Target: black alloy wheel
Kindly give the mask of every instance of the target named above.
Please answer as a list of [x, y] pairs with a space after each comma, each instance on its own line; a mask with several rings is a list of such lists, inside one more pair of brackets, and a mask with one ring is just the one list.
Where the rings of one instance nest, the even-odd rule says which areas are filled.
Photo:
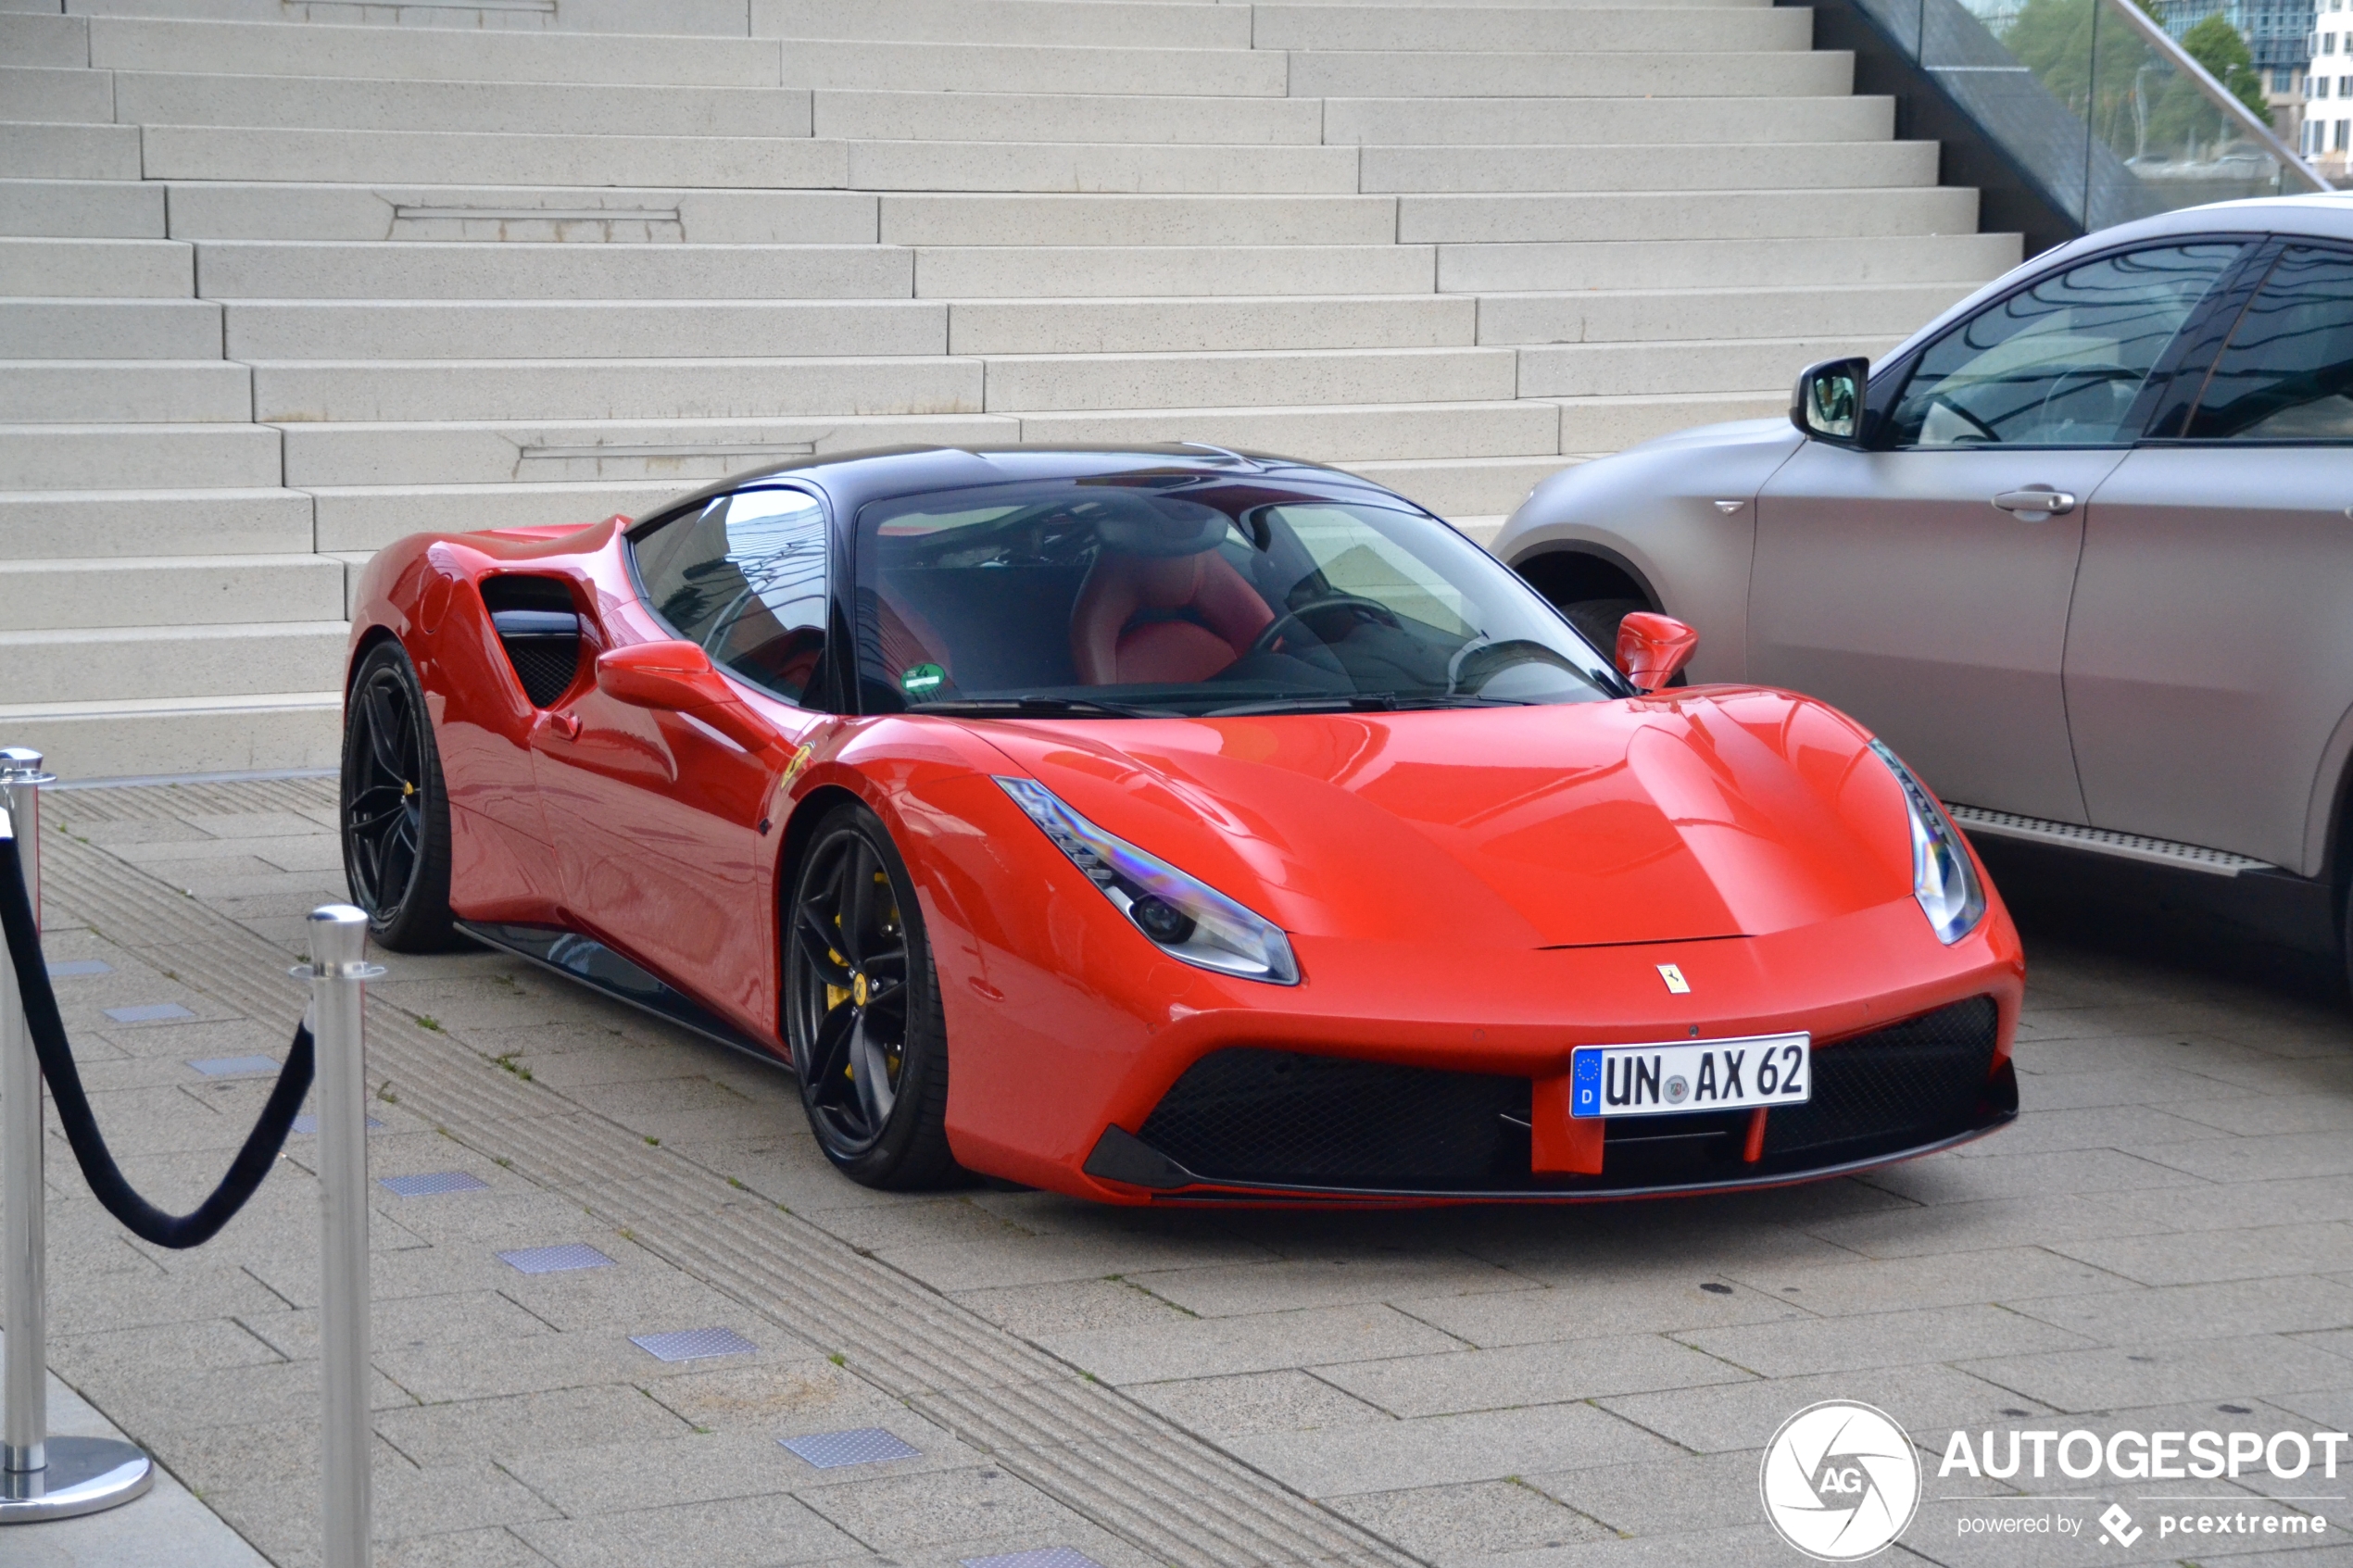
[[368, 913], [374, 940], [397, 952], [429, 952], [447, 947], [453, 942], [447, 803], [429, 716], [413, 670], [398, 644], [385, 641], [364, 655], [346, 698], [340, 805], [341, 839], [347, 882], [354, 901]]
[[902, 1189], [937, 1185], [957, 1173], [944, 1133], [947, 1073], [946, 1041], [936, 978], [911, 880], [881, 821], [861, 805], [844, 804], [821, 822], [802, 859], [790, 897], [784, 949], [786, 1033], [811, 1124], [826, 1157], [850, 1178], [869, 1186]]

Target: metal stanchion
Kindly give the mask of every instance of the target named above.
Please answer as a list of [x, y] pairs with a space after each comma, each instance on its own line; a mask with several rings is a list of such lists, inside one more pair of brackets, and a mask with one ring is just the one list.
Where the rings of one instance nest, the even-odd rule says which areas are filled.
[[[44, 1220], [44, 1094], [42, 1074], [13, 968], [0, 962], [0, 1310], [6, 1312], [4, 1435], [0, 1435], [0, 1524], [97, 1512], [146, 1492], [154, 1478], [150, 1457], [132, 1444], [110, 1438], [49, 1436], [47, 1427], [45, 1344], [45, 1240]], [[0, 830], [12, 834], [36, 921], [40, 912], [39, 785], [51, 782], [39, 751], [0, 747]]]
[[364, 984], [385, 971], [364, 960], [369, 917], [352, 905], [318, 907], [309, 916], [313, 1028], [317, 1066], [319, 1165], [323, 1211], [323, 1282], [321, 1321], [324, 1391], [322, 1559], [326, 1568], [365, 1568], [370, 1561], [369, 1276], [363, 1018]]

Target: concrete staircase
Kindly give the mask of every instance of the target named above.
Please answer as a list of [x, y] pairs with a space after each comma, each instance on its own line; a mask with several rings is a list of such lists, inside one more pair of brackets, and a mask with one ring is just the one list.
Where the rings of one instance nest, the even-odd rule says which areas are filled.
[[1937, 147], [1892, 141], [1890, 102], [1851, 96], [1849, 57], [1810, 50], [1811, 13], [1747, 0], [1219, 4], [1205, 0], [486, 0], [433, 6], [335, 0], [0, 0], [0, 740], [45, 747], [61, 772], [86, 777], [332, 764], [348, 571], [400, 533], [638, 514], [686, 486], [790, 455], [898, 442], [1211, 441], [1344, 463], [1478, 528], [1558, 466], [1686, 423], [1778, 410], [1799, 365], [1837, 352], [1875, 352], [2019, 257], [2015, 236], [1977, 234], [1975, 193], [1936, 185]]

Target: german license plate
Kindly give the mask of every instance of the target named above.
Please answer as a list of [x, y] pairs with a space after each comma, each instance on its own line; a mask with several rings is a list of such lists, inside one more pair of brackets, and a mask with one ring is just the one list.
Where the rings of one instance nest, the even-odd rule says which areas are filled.
[[1606, 1118], [1737, 1110], [1806, 1103], [1810, 1097], [1810, 1034], [1799, 1033], [1733, 1039], [1576, 1048], [1572, 1055], [1572, 1116]]

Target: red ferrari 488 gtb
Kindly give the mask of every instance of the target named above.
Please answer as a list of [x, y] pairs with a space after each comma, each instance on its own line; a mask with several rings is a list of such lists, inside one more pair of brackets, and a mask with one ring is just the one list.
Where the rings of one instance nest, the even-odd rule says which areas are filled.
[[1664, 616], [1629, 617], [1613, 664], [1507, 570], [1435, 517], [1364, 480], [1311, 465], [1198, 446], [1114, 450], [907, 449], [812, 459], [721, 483], [639, 522], [409, 537], [367, 567], [353, 623], [342, 799], [348, 879], [384, 946], [413, 952], [471, 935], [796, 1070], [817, 1140], [840, 1171], [871, 1185], [921, 1186], [969, 1171], [1119, 1203], [1552, 1200], [1765, 1185], [1869, 1167], [1980, 1136], [2017, 1113], [2009, 1049], [2024, 979], [2019, 939], [1965, 841], [1901, 760], [1837, 711], [1785, 691], [1669, 685], [1695, 636]]

